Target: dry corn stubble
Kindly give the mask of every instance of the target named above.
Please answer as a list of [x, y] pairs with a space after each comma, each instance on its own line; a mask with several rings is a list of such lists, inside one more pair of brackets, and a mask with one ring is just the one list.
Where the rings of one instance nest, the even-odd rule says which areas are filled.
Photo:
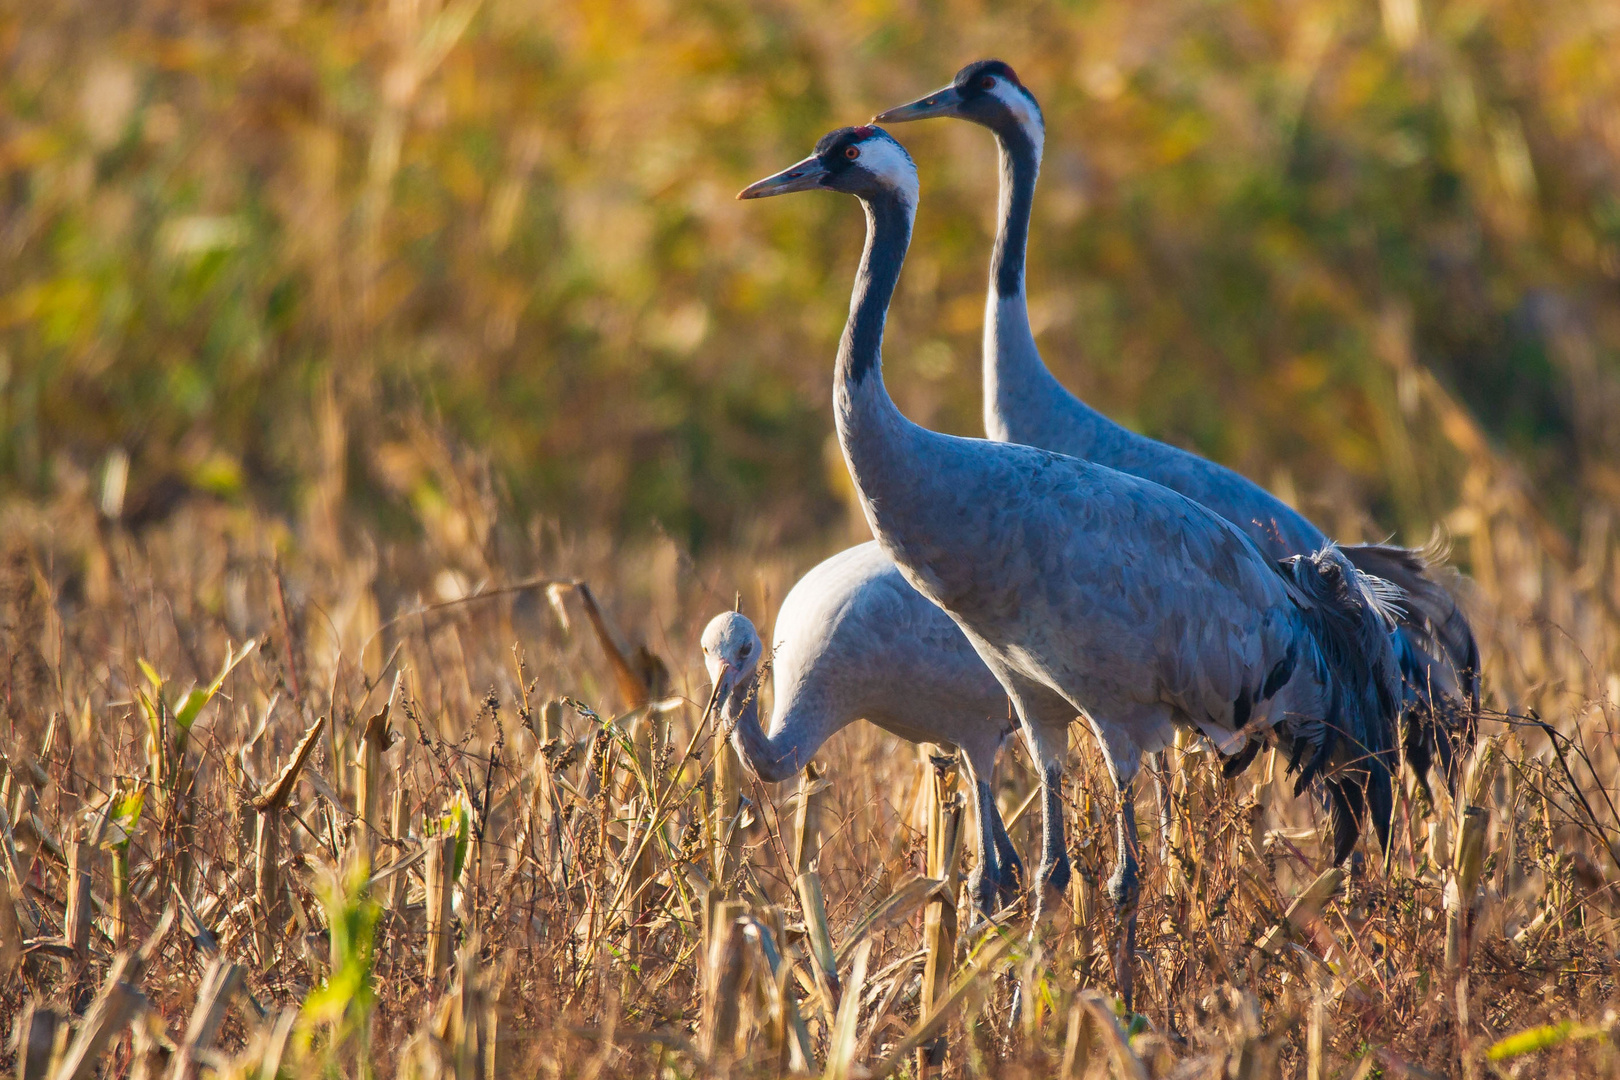
[[[223, 572], [187, 555], [199, 543], [249, 545], [257, 526], [233, 512], [195, 511], [109, 554], [115, 582], [153, 582], [74, 609], [52, 596], [53, 541], [33, 533], [22, 565], [58, 613], [48, 678], [9, 700], [0, 786], [0, 959], [13, 966], [0, 1018], [49, 1076], [106, 1062], [148, 1073], [490, 1075], [517, 1068], [555, 1076], [796, 1072], [1045, 1075], [1343, 1075], [1370, 1061], [1390, 1075], [1466, 1075], [1517, 1055], [1574, 1074], [1612, 1065], [1607, 1008], [1616, 945], [1614, 759], [1601, 689], [1612, 658], [1585, 635], [1592, 662], [1585, 687], [1503, 678], [1496, 696], [1546, 727], [1502, 713], [1455, 801], [1439, 786], [1432, 809], [1407, 796], [1387, 876], [1375, 855], [1350, 874], [1324, 873], [1320, 814], [1283, 793], [1262, 759], [1235, 782], [1192, 743], [1171, 757], [1168, 829], [1145, 829], [1139, 1019], [1113, 1017], [1106, 976], [1111, 915], [1094, 894], [1111, 861], [1109, 793], [1095, 752], [1077, 729], [1068, 807], [1076, 886], [1034, 952], [1018, 915], [997, 926], [956, 902], [971, 856], [952, 762], [896, 752], [892, 739], [860, 725], [832, 740], [795, 793], [761, 787], [719, 754], [692, 636], [716, 603], [699, 576], [649, 589], [643, 561], [588, 545], [563, 553], [575, 577], [536, 576], [432, 606], [312, 555], [237, 564], [250, 617], [246, 643], [201, 604]], [[391, 617], [374, 629], [377, 662], [305, 632], [324, 613], [370, 610], [354, 590]], [[216, 694], [187, 719], [187, 740], [154, 739], [134, 691], [161, 686], [171, 709], [220, 677]], [[1024, 757], [1004, 753], [998, 789], [1020, 844]], [[134, 975], [116, 949], [148, 939], [171, 898], [177, 918]], [[653, 642], [670, 674], [653, 697], [632, 656], [638, 640]], [[1542, 559], [1534, 569], [1606, 620], [1610, 612]], [[185, 775], [185, 811], [156, 788]], [[1510, 601], [1481, 622], [1508, 635]]]

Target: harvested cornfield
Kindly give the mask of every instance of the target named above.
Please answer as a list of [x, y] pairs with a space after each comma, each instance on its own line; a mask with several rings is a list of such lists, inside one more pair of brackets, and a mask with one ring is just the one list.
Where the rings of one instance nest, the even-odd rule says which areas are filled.
[[[16, 1077], [1073, 1077], [1348, 1080], [1620, 1074], [1620, 755], [1620, 25], [1614, 0], [1122, 0], [1055, 3], [780, 0], [21, 0], [0, 10], [0, 1029], [0, 1070]], [[808, 567], [866, 534], [832, 430], [830, 378], [863, 226], [848, 200], [732, 201], [741, 186], [801, 158], [821, 134], [939, 88], [964, 62], [998, 55], [1041, 102], [1045, 141], [1027, 255], [1028, 326], [1058, 381], [1121, 424], [1236, 468], [1344, 542], [1441, 542], [1483, 647], [1487, 716], [1455, 794], [1403, 785], [1389, 859], [1370, 841], [1345, 873], [1329, 868], [1325, 816], [1266, 753], [1233, 780], [1195, 743], [1165, 755], [1166, 809], [1145, 782], [1135, 1015], [1116, 1005], [1110, 957], [1113, 790], [1085, 730], [1074, 728], [1064, 795], [1073, 887], [1039, 928], [1017, 907], [989, 924], [964, 901], [974, 822], [959, 761], [854, 724], [799, 779], [767, 787], [738, 765], [716, 725], [696, 639], [709, 618], [738, 604], [769, 642], [781, 598]], [[885, 341], [886, 379], [905, 415], [936, 431], [983, 433], [980, 358], [1000, 172], [989, 134], [942, 118], [901, 129], [924, 194]], [[1028, 866], [1036, 849], [1029, 758], [1009, 743], [993, 791]]]
[[[1113, 854], [1111, 788], [1083, 729], [1075, 729], [1066, 801], [1075, 874], [1066, 905], [1039, 929], [1018, 908], [987, 924], [961, 892], [972, 825], [953, 758], [858, 725], [834, 739], [798, 784], [760, 785], [717, 738], [694, 638], [708, 615], [738, 603], [768, 622], [792, 569], [752, 555], [696, 566], [667, 541], [630, 549], [482, 520], [484, 566], [453, 569], [424, 546], [291, 546], [276, 521], [199, 503], [140, 533], [94, 523], [94, 507], [64, 502], [47, 513], [11, 512], [0, 589], [7, 658], [0, 998], [19, 1076], [920, 1076], [1319, 1077], [1597, 1074], [1614, 1067], [1616, 769], [1603, 653], [1612, 608], [1594, 583], [1509, 544], [1517, 518], [1480, 518], [1498, 542], [1473, 546], [1495, 709], [1455, 800], [1408, 788], [1398, 807], [1398, 843], [1386, 867], [1371, 842], [1348, 873], [1327, 868], [1325, 822], [1265, 755], [1234, 781], [1195, 746], [1167, 754], [1168, 819], [1146, 787], [1137, 1016], [1117, 1014], [1107, 949], [1113, 915], [1099, 888]], [[1032, 772], [1011, 742], [999, 766], [997, 796], [1019, 847], [1033, 852]], [[1580, 613], [1585, 640], [1515, 612], [1499, 581], [1531, 582]]]

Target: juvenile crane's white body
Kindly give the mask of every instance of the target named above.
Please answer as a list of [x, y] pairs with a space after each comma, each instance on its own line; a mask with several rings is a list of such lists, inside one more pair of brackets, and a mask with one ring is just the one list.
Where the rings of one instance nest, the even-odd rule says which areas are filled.
[[[994, 802], [991, 779], [997, 753], [1006, 736], [1016, 729], [1006, 693], [951, 617], [912, 588], [875, 541], [836, 554], [807, 572], [785, 598], [776, 619], [770, 652], [772, 692], [769, 726], [761, 728], [755, 675], [762, 650], [753, 624], [738, 612], [717, 615], [703, 632], [702, 645], [711, 678], [720, 689], [720, 715], [742, 760], [766, 782], [784, 781], [801, 770], [833, 734], [861, 718], [911, 743], [938, 743], [959, 749], [968, 766], [978, 819], [974, 898], [988, 911], [1017, 892], [1022, 869]], [[1065, 724], [1074, 711], [1063, 699], [1048, 694], [1036, 703], [1051, 713], [1051, 723]]]

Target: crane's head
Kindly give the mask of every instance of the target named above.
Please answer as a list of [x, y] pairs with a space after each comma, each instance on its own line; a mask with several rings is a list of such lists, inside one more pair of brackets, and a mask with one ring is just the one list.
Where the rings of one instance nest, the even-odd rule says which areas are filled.
[[894, 138], [880, 128], [867, 126], [838, 129], [819, 139], [812, 154], [789, 168], [752, 184], [739, 193], [738, 199], [753, 199], [801, 191], [828, 189], [864, 197], [885, 195], [896, 196], [909, 206], [915, 207], [918, 193], [917, 171], [909, 154]]
[[717, 616], [705, 627], [700, 640], [706, 668], [713, 684], [716, 701], [724, 701], [736, 686], [752, 679], [757, 668], [762, 650], [761, 641], [751, 621], [739, 612], [731, 611]]
[[913, 102], [883, 112], [874, 119], [874, 123], [896, 123], [938, 117], [951, 117], [968, 120], [1004, 134], [1021, 130], [1039, 145], [1044, 136], [1044, 123], [1039, 106], [1031, 92], [1021, 83], [1011, 67], [1001, 60], [987, 59], [969, 64], [961, 69], [950, 84]]

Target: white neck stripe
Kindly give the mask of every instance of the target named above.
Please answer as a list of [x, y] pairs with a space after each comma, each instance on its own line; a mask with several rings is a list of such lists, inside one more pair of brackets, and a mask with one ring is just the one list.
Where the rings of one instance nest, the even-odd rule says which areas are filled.
[[1002, 79], [997, 79], [996, 85], [988, 92], [1007, 108], [1031, 139], [1039, 156], [1044, 142], [1044, 122], [1039, 111], [1024, 92]]

